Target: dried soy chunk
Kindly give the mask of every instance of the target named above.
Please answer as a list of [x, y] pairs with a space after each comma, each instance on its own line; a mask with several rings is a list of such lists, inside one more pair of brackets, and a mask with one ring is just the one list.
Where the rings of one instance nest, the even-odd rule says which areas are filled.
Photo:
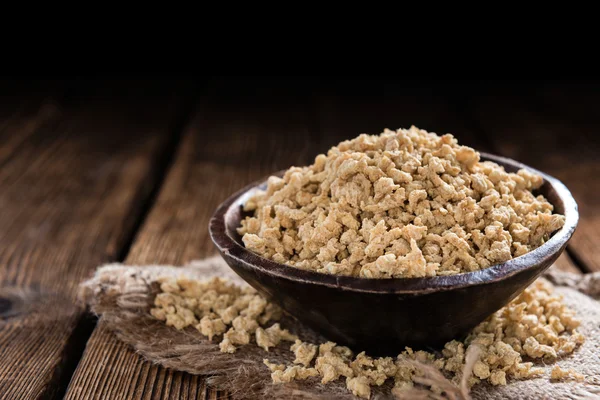
[[282, 178], [270, 177], [266, 191], [259, 191], [245, 203], [244, 208], [254, 214], [242, 220], [238, 230], [246, 247], [263, 256], [296, 268], [331, 274], [372, 278], [421, 277], [455, 274], [483, 269], [525, 254], [543, 244], [552, 233], [564, 226], [565, 216], [553, 213], [553, 207], [543, 196], [534, 196], [532, 192], [543, 184], [542, 177], [524, 170], [509, 174], [499, 164], [481, 160], [478, 151], [462, 145], [450, 134], [439, 135], [413, 127], [396, 131], [386, 130], [379, 135], [363, 134], [334, 146], [325, 154], [318, 155], [311, 166], [289, 168]]

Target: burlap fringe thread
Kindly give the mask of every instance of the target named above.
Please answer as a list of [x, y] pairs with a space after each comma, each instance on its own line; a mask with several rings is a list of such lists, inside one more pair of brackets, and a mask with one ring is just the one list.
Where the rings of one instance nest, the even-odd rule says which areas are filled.
[[[287, 343], [267, 352], [254, 345], [241, 346], [233, 355], [220, 352], [217, 339], [210, 341], [193, 328], [178, 331], [153, 318], [149, 312], [159, 288], [156, 279], [162, 276], [184, 276], [194, 279], [205, 279], [214, 276], [226, 277], [241, 285], [246, 285], [225, 263], [220, 257], [212, 257], [183, 267], [165, 266], [131, 266], [111, 264], [99, 268], [94, 277], [81, 285], [80, 298], [120, 340], [133, 348], [147, 360], [175, 370], [208, 376], [207, 384], [217, 389], [228, 391], [234, 399], [292, 398], [297, 399], [356, 399], [346, 388], [343, 379], [323, 385], [315, 378], [282, 385], [272, 385], [269, 369], [262, 363], [266, 357], [272, 362], [291, 364], [294, 358]], [[587, 338], [586, 343], [569, 357], [558, 361], [562, 368], [573, 368], [588, 377], [585, 383], [563, 382], [549, 384], [548, 376], [524, 381], [515, 381], [504, 387], [493, 387], [487, 384], [478, 384], [469, 394], [465, 386], [458, 387], [450, 382], [437, 369], [423, 365], [419, 365], [425, 373], [421, 380], [424, 385], [434, 384], [446, 390], [445, 397], [456, 399], [533, 399], [546, 398], [559, 399], [600, 398], [600, 302], [596, 301], [600, 294], [600, 274], [590, 274], [583, 277], [572, 274], [550, 271], [543, 276], [557, 286], [556, 290], [565, 297], [565, 302], [583, 316], [580, 330]], [[288, 317], [284, 317], [280, 324], [296, 334], [304, 341], [319, 343], [327, 340]], [[386, 383], [380, 387], [373, 387], [372, 399], [391, 399], [391, 384]], [[436, 398], [424, 387], [405, 393], [405, 399]], [[476, 356], [471, 354], [472, 362], [468, 362], [464, 374], [469, 375]]]

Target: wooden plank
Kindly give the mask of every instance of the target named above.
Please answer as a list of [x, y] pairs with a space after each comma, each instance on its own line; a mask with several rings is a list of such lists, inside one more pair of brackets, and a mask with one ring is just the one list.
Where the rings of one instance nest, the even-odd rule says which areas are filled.
[[568, 247], [572, 261], [578, 261], [579, 267], [587, 271], [600, 271], [600, 258], [596, 250], [600, 237], [600, 206], [597, 201], [597, 189], [600, 185], [600, 163], [598, 157], [600, 142], [597, 131], [600, 126], [600, 119], [594, 109], [600, 99], [599, 94], [588, 92], [584, 94], [564, 87], [547, 88], [543, 90], [522, 91], [518, 93], [508, 90], [498, 91], [483, 94], [472, 101], [470, 108], [472, 113], [489, 136], [500, 154], [513, 158], [546, 172], [561, 180], [571, 191], [579, 205], [580, 221], [577, 229]]
[[[173, 166], [148, 217], [138, 235], [126, 260], [128, 264], [164, 264], [179, 265], [217, 253], [206, 230], [209, 220], [216, 206], [232, 193], [248, 183], [277, 170], [310, 162], [314, 156], [313, 144], [305, 139], [315, 133], [309, 133], [310, 119], [306, 99], [302, 94], [290, 99], [290, 94], [263, 96], [259, 94], [246, 94], [232, 102], [217, 95], [228, 90], [220, 86], [214, 88], [214, 95], [199, 107], [198, 115], [187, 130]], [[213, 391], [206, 393], [201, 385], [203, 379], [152, 365], [118, 341], [101, 321], [91, 337], [67, 391], [66, 399], [162, 399], [223, 398], [226, 394]]]
[[0, 149], [9, 149], [0, 172], [0, 297], [2, 305], [0, 326], [0, 398], [13, 399], [58, 398], [64, 390], [92, 327], [82, 316], [82, 310], [74, 302], [78, 282], [87, 277], [98, 263], [116, 260], [133, 233], [141, 207], [150, 193], [164, 150], [170, 140], [169, 131], [174, 120], [175, 98], [171, 97], [162, 102], [150, 101], [144, 92], [138, 92], [138, 103], [129, 109], [125, 109], [131, 98], [118, 102], [105, 97], [81, 97], [74, 101], [59, 102], [51, 114], [52, 124], [40, 122], [40, 114], [45, 118], [47, 110], [42, 109], [35, 119], [25, 120], [23, 124], [9, 124], [6, 137], [22, 137], [13, 141], [0, 141]]

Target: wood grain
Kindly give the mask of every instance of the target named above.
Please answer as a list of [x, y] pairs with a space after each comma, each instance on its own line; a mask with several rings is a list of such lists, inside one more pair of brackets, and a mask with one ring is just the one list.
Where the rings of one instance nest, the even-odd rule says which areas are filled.
[[78, 283], [90, 274], [97, 264], [116, 259], [134, 229], [139, 210], [149, 194], [162, 153], [169, 140], [169, 129], [174, 117], [175, 105], [172, 96], [150, 106], [125, 108], [121, 104], [94, 97], [77, 101], [43, 106], [30, 118], [17, 118], [6, 125], [1, 135], [10, 139], [0, 141], [0, 227], [0, 298], [3, 304], [0, 321], [0, 399], [55, 398], [64, 390], [91, 327], [74, 301]]
[[[559, 264], [571, 269], [573, 256], [584, 271], [600, 271], [600, 258], [595, 250], [600, 240], [600, 206], [597, 200], [598, 190], [600, 186], [600, 165], [598, 158], [600, 147], [600, 139], [597, 134], [597, 130], [600, 125], [600, 118], [590, 105], [597, 104], [600, 98], [597, 94], [573, 92], [566, 88], [556, 88], [550, 91], [527, 91], [519, 93], [503, 91], [484, 94], [474, 99], [470, 106], [471, 113], [490, 138], [499, 154], [513, 158], [558, 178], [570, 189], [579, 205], [580, 217], [579, 225], [568, 246], [569, 256], [564, 254]], [[559, 95], [554, 90], [568, 90]]]
[[[155, 204], [137, 237], [126, 260], [126, 264], [163, 264], [178, 265], [216, 253], [207, 231], [209, 219], [217, 205], [233, 192], [250, 182], [275, 171], [292, 165], [310, 162], [313, 151], [309, 138], [310, 115], [303, 98], [290, 99], [282, 93], [283, 97], [260, 99], [250, 96], [235, 104], [215, 95], [200, 106], [197, 117], [187, 130], [176, 159]], [[118, 341], [100, 322], [87, 346], [67, 392], [66, 399], [160, 399], [223, 398], [224, 393], [205, 392], [200, 378], [151, 365]], [[224, 91], [215, 87], [215, 93]]]

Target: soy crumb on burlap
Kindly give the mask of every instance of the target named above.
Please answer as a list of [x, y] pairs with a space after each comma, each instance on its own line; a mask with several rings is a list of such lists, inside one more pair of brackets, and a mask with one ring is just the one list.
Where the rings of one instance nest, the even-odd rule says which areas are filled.
[[[387, 382], [393, 382], [392, 393], [400, 396], [403, 391], [423, 382], [424, 372], [413, 361], [430, 365], [448, 376], [454, 384], [460, 385], [471, 352], [471, 374], [464, 382], [468, 389], [484, 380], [493, 385], [506, 385], [508, 379], [526, 379], [543, 374], [543, 370], [524, 358], [536, 361], [550, 362], [573, 352], [586, 339], [576, 330], [580, 323], [571, 310], [563, 304], [561, 296], [553, 294], [553, 286], [544, 280], [537, 280], [506, 306], [499, 310], [471, 331], [464, 341], [453, 340], [445, 345], [440, 355], [408, 348], [397, 356], [373, 358], [362, 352], [355, 354], [348, 348], [332, 342], [307, 343], [280, 326], [281, 309], [263, 298], [251, 287], [240, 287], [222, 278], [216, 277], [206, 280], [192, 280], [185, 278], [166, 277], [159, 280], [161, 291], [155, 298], [150, 314], [179, 330], [192, 326], [209, 339], [219, 343], [221, 352], [234, 353], [241, 346], [258, 346], [265, 351], [264, 367], [270, 369], [273, 384], [279, 384], [316, 377], [323, 385], [341, 378], [345, 380], [347, 389], [357, 396], [369, 399], [372, 386], [380, 386]], [[289, 349], [296, 357], [290, 365], [269, 362], [269, 349], [289, 341]], [[552, 372], [552, 380], [583, 379], [576, 371], [564, 371], [557, 367]], [[443, 388], [433, 385], [431, 390], [443, 392]]]

